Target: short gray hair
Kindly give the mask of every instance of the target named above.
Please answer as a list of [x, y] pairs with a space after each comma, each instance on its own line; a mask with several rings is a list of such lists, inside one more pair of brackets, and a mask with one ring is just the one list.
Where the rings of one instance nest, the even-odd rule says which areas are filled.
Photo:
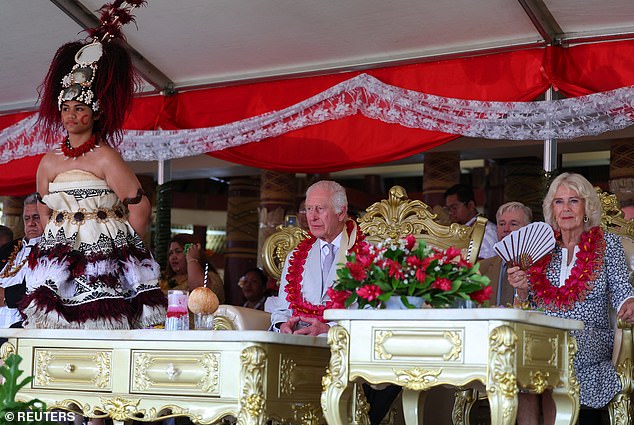
[[23, 202], [24, 205], [28, 205], [37, 204], [40, 197], [39, 193], [34, 193], [27, 195]]
[[554, 217], [552, 203], [559, 187], [563, 185], [577, 192], [578, 196], [585, 201], [585, 210], [584, 215], [589, 219], [586, 223], [584, 219], [584, 228], [586, 231], [593, 227], [600, 225], [602, 213], [601, 204], [597, 193], [593, 186], [584, 176], [574, 173], [563, 173], [554, 179], [550, 186], [543, 203], [543, 209], [545, 221], [558, 231], [558, 226]]
[[517, 201], [512, 201], [504, 204], [499, 207], [496, 214], [496, 220], [499, 221], [502, 214], [511, 211], [521, 211], [525, 215], [526, 219], [526, 224], [531, 223], [533, 218], [532, 210], [528, 207], [522, 203]]
[[331, 198], [332, 204], [334, 208], [337, 213], [341, 213], [348, 204], [345, 188], [338, 183], [334, 181], [328, 180], [322, 180], [315, 183], [308, 187], [306, 191], [306, 196], [308, 197], [310, 193], [314, 190], [318, 188], [329, 191], [331, 194]]

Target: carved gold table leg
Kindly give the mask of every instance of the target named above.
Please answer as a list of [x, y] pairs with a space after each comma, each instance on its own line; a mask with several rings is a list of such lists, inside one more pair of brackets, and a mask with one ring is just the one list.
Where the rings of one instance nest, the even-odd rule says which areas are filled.
[[266, 353], [260, 346], [252, 346], [243, 350], [241, 354], [242, 369], [241, 374], [242, 393], [239, 403], [239, 410], [237, 420], [237, 425], [264, 425], [266, 417], [266, 403], [264, 393], [264, 382]]
[[511, 327], [504, 325], [493, 329], [490, 334], [489, 368], [486, 388], [491, 411], [491, 425], [511, 425], [515, 423], [517, 413], [518, 399], [517, 394], [518, 390], [515, 372], [515, 356], [517, 340], [517, 335]]
[[357, 425], [370, 425], [369, 414], [370, 406], [366, 398], [365, 393], [363, 389], [363, 384], [360, 382], [355, 382], [353, 388], [353, 394], [352, 403], [350, 403], [351, 411], [350, 418], [353, 418], [352, 422]]
[[457, 390], [455, 394], [455, 400], [452, 412], [452, 421], [454, 425], [470, 425], [469, 417], [471, 409], [478, 399], [478, 392], [474, 389], [463, 389], [461, 390]]
[[610, 423], [614, 425], [633, 425], [633, 416], [631, 400], [631, 395], [634, 390], [634, 365], [630, 356], [634, 349], [633, 347], [632, 326], [619, 322], [619, 327], [622, 333], [619, 354], [617, 361], [616, 368], [621, 385], [621, 390], [611, 401], [608, 406], [610, 418]]
[[[419, 416], [421, 419], [424, 412], [424, 404], [427, 393], [426, 391], [417, 391], [403, 388], [402, 395], [402, 402], [404, 418], [407, 425], [414, 425], [419, 423]], [[422, 425], [422, 418], [420, 424]]]
[[[334, 326], [330, 328], [328, 335], [328, 344], [330, 345], [331, 355], [330, 362], [322, 381], [321, 405], [326, 422], [330, 425], [343, 425], [346, 417], [346, 407], [342, 396], [348, 385], [349, 370], [348, 366], [349, 344], [350, 337], [347, 331], [341, 326]], [[353, 418], [360, 414], [363, 416], [363, 412], [353, 412]], [[357, 419], [357, 423], [364, 423], [362, 419]], [[365, 417], [368, 424], [366, 411]], [[359, 387], [358, 391], [363, 391]]]
[[579, 396], [580, 390], [578, 382], [574, 373], [574, 367], [573, 363], [574, 357], [577, 351], [576, 339], [572, 336], [568, 336], [567, 350], [568, 354], [564, 370], [568, 373], [562, 377], [563, 385], [553, 389], [552, 394], [556, 407], [556, 413], [555, 424], [560, 425], [576, 424], [579, 412], [580, 404]]

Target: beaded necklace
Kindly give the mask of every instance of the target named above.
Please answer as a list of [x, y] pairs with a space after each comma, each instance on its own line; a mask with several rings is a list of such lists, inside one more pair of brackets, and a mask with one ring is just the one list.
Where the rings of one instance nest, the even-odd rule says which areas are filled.
[[88, 152], [93, 150], [97, 145], [97, 138], [96, 134], [93, 134], [90, 139], [85, 142], [77, 147], [73, 147], [71, 144], [68, 136], [62, 141], [61, 146], [61, 151], [65, 157], [74, 159], [84, 155]]

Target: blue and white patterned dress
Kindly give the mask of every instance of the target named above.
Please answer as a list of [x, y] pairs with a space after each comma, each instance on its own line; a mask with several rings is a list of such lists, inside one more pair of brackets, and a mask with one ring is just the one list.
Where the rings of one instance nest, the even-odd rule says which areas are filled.
[[[575, 372], [580, 385], [580, 394], [581, 404], [594, 408], [604, 407], [620, 391], [621, 385], [611, 360], [614, 341], [614, 330], [610, 327], [609, 310], [610, 304], [616, 311], [627, 298], [634, 297], [634, 289], [629, 282], [627, 265], [622, 244], [618, 236], [605, 232], [606, 249], [603, 265], [596, 280], [592, 282], [593, 288], [588, 293], [584, 301], [575, 303], [571, 309], [564, 311], [546, 309], [545, 313], [552, 316], [583, 321], [586, 327], [579, 331], [572, 331], [572, 335], [577, 339], [578, 351], [574, 361]], [[553, 284], [558, 284], [562, 261], [562, 249], [556, 245], [545, 274]]]

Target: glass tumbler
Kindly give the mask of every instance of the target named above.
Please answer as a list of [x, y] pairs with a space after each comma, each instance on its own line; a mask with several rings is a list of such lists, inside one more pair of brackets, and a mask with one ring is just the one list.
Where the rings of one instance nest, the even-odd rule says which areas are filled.
[[168, 290], [168, 305], [165, 326], [165, 330], [189, 330], [189, 315], [187, 306], [188, 296], [188, 291], [182, 290]]
[[206, 314], [198, 313], [194, 315], [194, 323], [195, 329], [200, 330], [214, 330], [214, 316], [211, 314]]

